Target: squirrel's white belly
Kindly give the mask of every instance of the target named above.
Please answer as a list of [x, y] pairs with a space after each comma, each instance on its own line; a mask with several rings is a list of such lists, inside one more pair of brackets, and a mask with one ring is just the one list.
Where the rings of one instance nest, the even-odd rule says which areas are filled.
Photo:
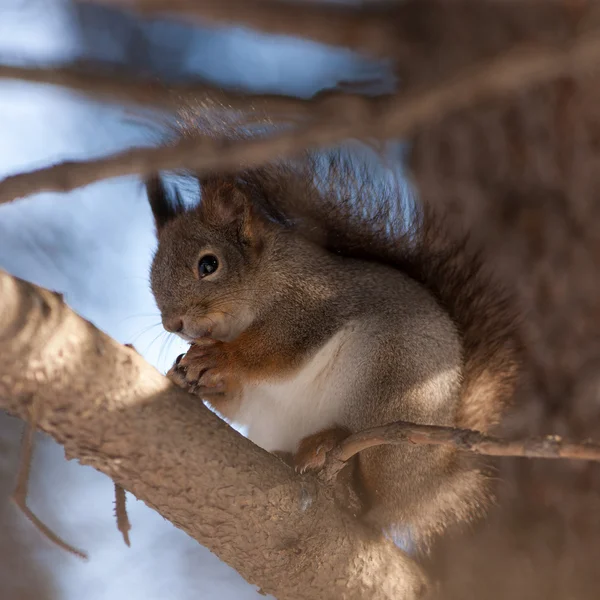
[[356, 380], [357, 370], [350, 354], [354, 327], [346, 327], [330, 339], [293, 378], [281, 382], [265, 384], [245, 389], [239, 411], [235, 418], [235, 422], [245, 427], [247, 438], [268, 451], [295, 451], [299, 443], [304, 437], [334, 425], [343, 423], [344, 406]]

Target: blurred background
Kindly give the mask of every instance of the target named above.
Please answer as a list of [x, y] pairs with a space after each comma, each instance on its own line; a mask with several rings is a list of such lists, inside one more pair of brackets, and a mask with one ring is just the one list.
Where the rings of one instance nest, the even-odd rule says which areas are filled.
[[[233, 570], [129, 494], [128, 509], [132, 525], [130, 549], [125, 546], [113, 518], [113, 484], [108, 478], [88, 467], [66, 461], [61, 448], [45, 436], [38, 435], [30, 485], [29, 504], [36, 514], [66, 541], [90, 553], [87, 563], [57, 548], [39, 534], [9, 500], [16, 478], [22, 422], [0, 413], [0, 599], [5, 600], [61, 600], [234, 598], [240, 600], [262, 597]], [[354, 54], [284, 37], [262, 37], [247, 30], [190, 28], [166, 21], [143, 21], [108, 8], [73, 5], [65, 0], [2, 0], [0, 7], [0, 63], [37, 66], [89, 59], [99, 60], [147, 74], [174, 79], [197, 76], [221, 85], [308, 96], [342, 81], [372, 81], [386, 76], [386, 65], [357, 58]], [[66, 195], [45, 194], [0, 207], [0, 269], [62, 293], [71, 307], [117, 340], [135, 345], [148, 361], [164, 372], [181, 350], [180, 343], [162, 333], [160, 318], [149, 290], [147, 275], [155, 243], [152, 220], [141, 183], [133, 177], [96, 184]], [[95, 103], [63, 89], [0, 80], [0, 177], [69, 158], [84, 158], [108, 153], [130, 145], [156, 143], [159, 128], [152, 115]]]
[[[492, 267], [515, 292], [523, 307], [527, 381], [503, 425], [504, 435], [558, 434], [572, 439], [600, 438], [600, 242], [598, 189], [600, 185], [600, 88], [596, 71], [560, 78], [509, 98], [501, 98], [421, 128], [411, 140], [412, 176], [424, 201], [446, 212], [480, 242]], [[260, 595], [225, 564], [129, 495], [132, 548], [126, 548], [113, 518], [113, 482], [90, 468], [66, 461], [61, 448], [40, 434], [33, 464], [29, 503], [40, 518], [63, 538], [91, 555], [87, 563], [57, 548], [40, 535], [8, 499], [16, 480], [22, 422], [0, 414], [0, 600], [253, 599]], [[115, 10], [71, 4], [68, 0], [0, 0], [0, 64], [41, 66], [91, 60], [170, 80], [199, 77], [215, 84], [260, 92], [280, 92], [307, 97], [343, 81], [359, 83], [362, 90], [382, 91], [391, 81], [389, 64], [363, 60], [351, 53], [289, 38], [264, 37], [243, 29], [189, 27], [173, 22], [138, 19]], [[148, 270], [155, 243], [152, 220], [141, 182], [133, 177], [99, 183], [66, 195], [47, 194], [0, 206], [0, 268], [64, 294], [70, 306], [119, 341], [132, 344], [163, 373], [183, 347], [163, 333], [148, 284]], [[430, 561], [434, 578], [442, 584], [444, 600], [590, 600], [600, 597], [600, 470], [595, 463], [504, 458], [494, 461], [497, 500], [486, 519], [444, 537]], [[0, 177], [63, 160], [103, 155], [132, 145], [154, 145], [160, 140], [165, 124], [156, 114], [97, 103], [60, 88], [0, 80]], [[441, 74], [512, 42], [527, 30], [565, 40], [564, 29], [578, 31], [597, 25], [597, 11], [584, 20], [580, 8], [592, 4], [561, 0], [512, 4], [505, 2], [474, 2], [457, 12], [442, 0], [427, 29], [425, 18], [413, 41], [423, 45], [401, 72], [408, 84], [437, 82]], [[554, 17], [540, 18], [540, 13], [555, 6]]]

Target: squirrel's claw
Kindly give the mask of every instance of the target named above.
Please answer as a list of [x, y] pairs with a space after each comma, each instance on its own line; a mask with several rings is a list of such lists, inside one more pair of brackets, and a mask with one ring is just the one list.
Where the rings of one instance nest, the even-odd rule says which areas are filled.
[[170, 370], [168, 371], [167, 376], [173, 383], [193, 394], [207, 400], [214, 400], [226, 399], [231, 391], [231, 383], [228, 378], [226, 364], [223, 364], [223, 353], [219, 351], [219, 344], [214, 341], [210, 344], [192, 345], [186, 354], [178, 356]]

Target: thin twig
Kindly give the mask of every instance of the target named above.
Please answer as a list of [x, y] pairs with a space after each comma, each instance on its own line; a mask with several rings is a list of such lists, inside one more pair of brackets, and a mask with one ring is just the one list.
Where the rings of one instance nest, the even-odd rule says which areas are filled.
[[419, 128], [442, 118], [455, 111], [466, 109], [480, 102], [515, 93], [555, 78], [598, 67], [600, 62], [600, 38], [597, 32], [583, 34], [567, 47], [518, 47], [501, 57], [488, 61], [453, 78], [421, 91], [370, 98], [354, 95], [346, 95], [332, 99], [326, 96], [313, 104], [313, 119], [305, 126], [287, 129], [265, 137], [241, 140], [219, 139], [206, 136], [186, 137], [171, 146], [155, 148], [136, 148], [91, 161], [68, 161], [49, 167], [7, 177], [0, 184], [0, 204], [38, 192], [67, 192], [103, 179], [135, 174], [145, 175], [162, 170], [190, 169], [200, 173], [216, 169], [234, 171], [243, 166], [247, 168], [258, 166], [273, 159], [294, 156], [304, 149], [330, 146], [350, 138], [398, 139], [409, 135]]
[[41, 68], [0, 65], [0, 79], [14, 79], [28, 82], [63, 86], [84, 94], [95, 99], [174, 110], [184, 106], [196, 106], [200, 103], [203, 107], [221, 109], [239, 109], [247, 112], [259, 109], [275, 117], [294, 117], [311, 114], [312, 104], [310, 100], [275, 94], [246, 94], [222, 89], [204, 82], [174, 83], [167, 84], [158, 80], [140, 76], [133, 73], [110, 71], [101, 65], [85, 64], [86, 65]]
[[123, 537], [125, 544], [129, 547], [131, 546], [129, 536], [129, 532], [131, 529], [131, 525], [129, 521], [126, 505], [126, 493], [124, 488], [114, 481], [115, 501], [115, 514], [117, 522], [117, 527]]
[[600, 461], [600, 444], [588, 441], [578, 443], [565, 441], [559, 436], [552, 435], [541, 438], [534, 438], [510, 440], [489, 436], [477, 431], [448, 427], [418, 424], [398, 421], [387, 425], [372, 428], [350, 435], [335, 449], [328, 454], [324, 475], [327, 480], [333, 478], [350, 458], [362, 451], [379, 445], [420, 444], [449, 446], [460, 450], [491, 456], [540, 458], [547, 459], [566, 459]]
[[40, 520], [31, 510], [27, 505], [28, 488], [35, 437], [35, 433], [39, 420], [39, 416], [40, 409], [37, 401], [33, 400], [29, 412], [29, 419], [26, 423], [22, 443], [19, 469], [16, 486], [11, 498], [15, 504], [40, 532], [43, 535], [53, 543], [64, 550], [86, 560], [89, 556], [84, 552], [72, 546], [62, 539]]

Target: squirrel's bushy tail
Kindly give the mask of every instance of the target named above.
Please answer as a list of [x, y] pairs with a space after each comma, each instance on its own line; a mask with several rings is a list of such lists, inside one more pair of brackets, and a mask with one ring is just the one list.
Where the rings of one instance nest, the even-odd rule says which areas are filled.
[[480, 252], [474, 248], [467, 234], [455, 235], [444, 225], [444, 218], [426, 206], [420, 209], [421, 215], [416, 225], [417, 229], [416, 243], [402, 268], [431, 291], [450, 315], [461, 333], [463, 345], [463, 378], [458, 426], [485, 431], [498, 422], [505, 406], [511, 400], [516, 386], [520, 361], [521, 343], [518, 324], [518, 311], [511, 296], [488, 270]]
[[485, 431], [498, 420], [515, 387], [520, 346], [517, 313], [509, 295], [494, 279], [467, 235], [457, 235], [448, 228], [443, 216], [412, 197], [400, 178], [367, 159], [338, 152], [324, 156], [310, 156], [296, 162], [277, 164], [240, 175], [239, 181], [273, 218], [281, 221], [338, 254], [386, 263], [405, 272], [429, 290], [452, 318], [461, 334], [464, 348], [463, 384], [458, 426]]

